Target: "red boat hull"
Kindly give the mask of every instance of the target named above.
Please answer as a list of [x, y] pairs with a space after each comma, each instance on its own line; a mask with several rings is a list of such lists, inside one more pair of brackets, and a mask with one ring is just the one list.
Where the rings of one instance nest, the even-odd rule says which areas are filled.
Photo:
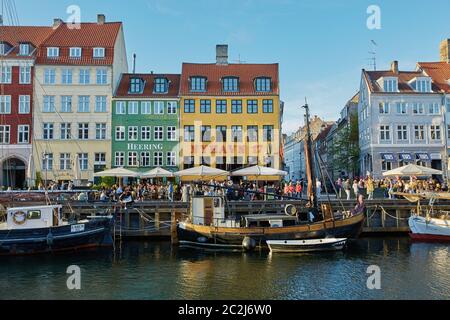
[[411, 239], [415, 241], [434, 242], [450, 242], [450, 236], [441, 235], [425, 234], [418, 234], [410, 233], [410, 235]]

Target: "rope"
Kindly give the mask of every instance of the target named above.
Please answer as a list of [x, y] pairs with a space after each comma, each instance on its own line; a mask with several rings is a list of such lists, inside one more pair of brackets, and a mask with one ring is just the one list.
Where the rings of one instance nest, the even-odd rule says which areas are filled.
[[394, 216], [388, 213], [383, 207], [384, 206], [378, 205], [380, 206], [376, 205], [378, 206], [376, 207], [380, 207], [383, 213], [388, 216], [396, 220], [409, 220], [409, 216], [408, 218], [402, 218]]

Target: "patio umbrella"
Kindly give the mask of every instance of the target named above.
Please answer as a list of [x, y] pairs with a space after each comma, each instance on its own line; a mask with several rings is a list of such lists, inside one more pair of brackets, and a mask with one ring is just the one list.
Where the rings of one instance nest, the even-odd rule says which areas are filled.
[[202, 165], [200, 166], [191, 168], [184, 170], [179, 171], [174, 173], [175, 176], [184, 177], [191, 177], [210, 178], [224, 176], [230, 175], [228, 171], [227, 171]]
[[158, 178], [173, 177], [174, 175], [173, 173], [169, 171], [159, 167], [157, 167], [147, 172], [140, 174], [140, 178]]
[[31, 153], [28, 160], [27, 175], [26, 174], [27, 185], [28, 187], [32, 187], [34, 184], [35, 176], [34, 167], [34, 163], [33, 156]]
[[79, 157], [80, 156], [76, 155], [75, 160], [73, 167], [73, 182], [75, 186], [79, 186], [80, 184], [81, 174], [80, 170]]
[[232, 172], [233, 177], [234, 176], [286, 176], [288, 173], [284, 171], [268, 167], [258, 166], [253, 166], [251, 167], [245, 168]]
[[127, 169], [121, 168], [116, 168], [108, 170], [107, 170], [95, 173], [94, 172], [94, 177], [136, 177], [139, 175], [135, 172]]
[[442, 171], [426, 167], [420, 166], [413, 164], [408, 164], [408, 165], [391, 170], [387, 171], [383, 173], [383, 176], [425, 176], [438, 175], [442, 175]]

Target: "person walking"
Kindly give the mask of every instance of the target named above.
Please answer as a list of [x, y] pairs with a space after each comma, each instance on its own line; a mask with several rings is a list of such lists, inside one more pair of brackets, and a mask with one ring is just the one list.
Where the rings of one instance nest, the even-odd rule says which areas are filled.
[[373, 179], [369, 176], [367, 180], [367, 186], [368, 200], [373, 200], [374, 187], [374, 183]]
[[173, 199], [174, 188], [172, 182], [169, 182], [168, 187], [168, 198], [170, 202], [174, 202], [173, 201], [174, 197]]
[[352, 188], [355, 195], [356, 200], [358, 197], [359, 192], [359, 188], [358, 181], [355, 179], [353, 182]]
[[343, 187], [346, 194], [346, 200], [350, 200], [351, 196], [351, 192], [350, 179], [346, 179], [344, 183], [343, 182]]
[[338, 197], [341, 198], [342, 198], [342, 194], [343, 182], [341, 178], [338, 178], [337, 182], [336, 180], [336, 185], [338, 193]]

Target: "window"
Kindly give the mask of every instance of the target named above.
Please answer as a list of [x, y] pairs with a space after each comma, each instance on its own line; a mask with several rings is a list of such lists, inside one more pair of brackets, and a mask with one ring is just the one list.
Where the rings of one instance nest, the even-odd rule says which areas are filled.
[[11, 96], [9, 95], [0, 95], [0, 114], [10, 114], [11, 112]]
[[183, 168], [185, 169], [192, 168], [194, 165], [194, 157], [192, 156], [187, 156], [183, 157]]
[[96, 123], [96, 136], [95, 134], [96, 140], [106, 140], [106, 135], [107, 127], [106, 123]]
[[206, 85], [207, 79], [204, 77], [191, 77], [190, 80], [190, 87], [191, 91], [195, 92], [199, 92], [206, 91]]
[[150, 152], [146, 152], [141, 152], [141, 166], [144, 167], [149, 167], [151, 165]]
[[141, 114], [151, 114], [151, 102], [147, 101], [143, 101], [145, 102], [141, 102]]
[[56, 70], [54, 69], [45, 69], [44, 72], [44, 84], [55, 84], [56, 82]]
[[21, 144], [25, 143], [29, 143], [29, 133], [30, 135], [29, 125], [19, 125], [18, 128], [18, 143]]
[[7, 50], [7, 45], [5, 43], [1, 43], [0, 41], [0, 55], [5, 55]]
[[4, 84], [8, 84], [12, 83], [12, 68], [13, 67], [4, 65], [0, 67], [0, 83]]
[[258, 142], [258, 126], [252, 125], [248, 126], [247, 127], [247, 141], [250, 142]]
[[70, 140], [71, 138], [71, 123], [61, 123], [60, 126], [60, 139], [63, 140]]
[[425, 130], [424, 125], [415, 125], [414, 128], [414, 137], [416, 141], [421, 141], [425, 140]]
[[63, 69], [62, 72], [62, 80], [61, 78], [62, 84], [72, 84], [72, 70], [70, 69]]
[[159, 151], [155, 152], [154, 151], [153, 162], [154, 166], [163, 166], [163, 152]]
[[163, 131], [164, 131], [162, 126], [155, 126], [154, 129], [154, 140], [157, 141], [162, 141], [163, 139]]
[[79, 84], [90, 84], [90, 69], [80, 69], [79, 74]]
[[138, 139], [138, 126], [129, 126], [128, 129], [128, 140], [133, 141], [137, 141]]
[[59, 48], [55, 47], [51, 47], [47, 48], [47, 57], [50, 58], [55, 58], [59, 56]]
[[138, 156], [137, 152], [131, 151], [133, 152], [128, 152], [128, 166], [133, 167], [139, 166], [138, 165]]
[[441, 138], [441, 133], [440, 126], [438, 125], [431, 125], [430, 127], [431, 135], [431, 139], [434, 140], [440, 140]]
[[116, 126], [115, 131], [115, 137], [116, 141], [124, 141], [125, 139], [125, 127], [123, 126]]
[[78, 109], [77, 111], [81, 113], [86, 113], [90, 112], [90, 97], [88, 96], [79, 96], [78, 99]]
[[115, 152], [115, 160], [114, 162], [116, 167], [122, 167], [126, 164], [124, 163], [125, 153], [123, 152], [118, 151], [120, 152]]
[[61, 110], [59, 110], [63, 113], [67, 113], [72, 111], [72, 96], [61, 96]]
[[95, 104], [95, 112], [98, 113], [106, 113], [107, 111], [107, 96], [96, 96], [95, 99], [96, 103]]
[[258, 92], [270, 92], [271, 90], [271, 78], [263, 77], [259, 78], [256, 78], [255, 83], [255, 90]]
[[69, 54], [71, 58], [81, 58], [82, 49], [78, 47], [72, 47], [71, 49], [70, 47], [70, 52]]
[[8, 125], [0, 125], [0, 144], [9, 144], [10, 142], [10, 126]]
[[44, 108], [43, 112], [55, 112], [55, 96], [46, 96], [48, 95], [44, 96]]
[[447, 125], [447, 139], [450, 139], [450, 125]]
[[154, 104], [154, 114], [164, 114], [164, 101], [155, 101]]
[[60, 170], [70, 170], [71, 168], [71, 164], [70, 153], [60, 153]]
[[263, 112], [266, 113], [273, 113], [273, 100], [263, 100]]
[[52, 140], [54, 137], [54, 124], [52, 123], [43, 123], [43, 140]]
[[210, 142], [211, 140], [211, 126], [201, 126], [201, 134], [202, 142]]
[[176, 135], [176, 127], [174, 126], [168, 126], [167, 129], [167, 140], [170, 141], [175, 141], [177, 140]]
[[105, 56], [105, 48], [99, 47], [93, 49], [93, 57], [96, 58], [104, 58]]
[[439, 103], [431, 103], [429, 104], [428, 113], [432, 115], [434, 114], [435, 115], [440, 114], [440, 110]]
[[432, 92], [431, 87], [431, 80], [429, 79], [417, 79], [416, 81], [415, 88], [417, 92], [427, 93], [428, 92]]
[[30, 84], [31, 82], [31, 67], [29, 66], [21, 66], [20, 69], [19, 83], [22, 84]]
[[53, 153], [44, 153], [42, 159], [42, 169], [45, 170], [53, 170]]
[[266, 142], [270, 142], [274, 141], [274, 127], [271, 125], [264, 125], [263, 128], [263, 141]]
[[227, 113], [227, 100], [216, 100], [216, 113], [221, 114]]
[[242, 100], [232, 100], [232, 113], [242, 113]]
[[247, 100], [247, 113], [251, 114], [255, 114], [258, 113], [258, 101], [256, 100]]
[[381, 170], [384, 171], [392, 170], [392, 162], [384, 160], [382, 160], [381, 165]]
[[30, 96], [28, 95], [19, 95], [19, 114], [29, 114], [30, 112]]
[[216, 142], [226, 142], [227, 140], [227, 127], [225, 126], [216, 126]]
[[149, 126], [142, 126], [141, 129], [141, 140], [143, 140], [147, 141], [151, 140], [151, 127]]
[[194, 142], [195, 138], [195, 130], [194, 126], [184, 126], [184, 141], [187, 142]]
[[79, 123], [78, 126], [78, 139], [81, 140], [88, 140], [89, 138], [89, 123]]
[[99, 84], [107, 84], [107, 70], [105, 69], [97, 69], [96, 72], [96, 83]]
[[446, 98], [446, 108], [447, 112], [450, 112], [450, 98]]
[[397, 79], [385, 79], [384, 82], [384, 91], [387, 92], [397, 92], [398, 90]]
[[383, 141], [390, 141], [390, 126], [388, 125], [381, 125], [380, 128], [380, 140]]
[[402, 141], [404, 141], [408, 140], [408, 133], [407, 126], [405, 125], [398, 125], [397, 128], [397, 140]]
[[106, 153], [94, 153], [94, 165], [106, 165]]
[[226, 92], [238, 92], [239, 90], [239, 78], [235, 77], [226, 77], [222, 79], [223, 83], [223, 91]]
[[209, 100], [202, 99], [201, 101], [200, 99], [200, 112], [203, 113], [211, 113], [211, 100], [207, 99]]
[[85, 171], [88, 170], [88, 153], [78, 153], [78, 162], [79, 168], [81, 171]]
[[425, 114], [425, 110], [424, 105], [423, 103], [413, 103], [413, 114]]
[[379, 113], [382, 114], [389, 114], [390, 112], [390, 106], [389, 102], [380, 102], [379, 105]]
[[177, 102], [175, 101], [169, 101], [167, 104], [167, 114], [177, 114]]
[[23, 43], [19, 45], [19, 55], [26, 56], [30, 55], [30, 45], [28, 44]]
[[231, 126], [232, 141], [235, 142], [242, 142], [242, 137], [243, 139], [242, 132], [242, 126]]
[[166, 161], [166, 165], [169, 166], [176, 166], [176, 152], [172, 151], [168, 152], [167, 151]]
[[116, 104], [116, 114], [126, 114], [126, 102], [122, 101], [117, 101]]
[[398, 102], [397, 105], [397, 114], [407, 114], [407, 103], [402, 102]]
[[138, 114], [139, 110], [139, 102], [135, 101], [130, 101], [128, 104], [128, 114]]
[[154, 92], [157, 93], [167, 93], [168, 91], [168, 80], [165, 78], [155, 78], [154, 85]]
[[133, 94], [142, 93], [144, 89], [144, 83], [143, 79], [139, 78], [130, 78], [130, 82], [129, 93]]
[[191, 99], [186, 99], [188, 100], [184, 100], [184, 112], [187, 113], [194, 113], [195, 111], [195, 100]]

